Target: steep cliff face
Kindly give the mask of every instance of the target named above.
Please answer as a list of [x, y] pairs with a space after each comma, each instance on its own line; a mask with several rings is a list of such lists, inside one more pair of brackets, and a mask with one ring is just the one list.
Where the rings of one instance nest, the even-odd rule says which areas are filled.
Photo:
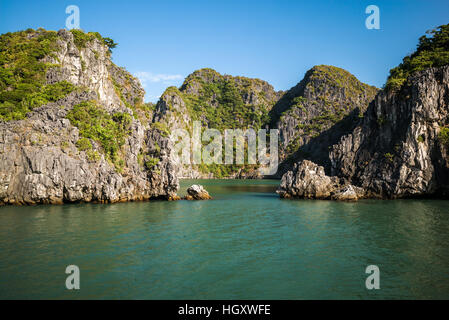
[[329, 148], [334, 144], [338, 142], [340, 137], [351, 132], [359, 120], [359, 115], [363, 113], [376, 94], [377, 88], [362, 83], [354, 76], [343, 69], [331, 66], [321, 65], [314, 67], [307, 72], [303, 80], [290, 90], [279, 100], [271, 111], [272, 126], [280, 130], [280, 158], [282, 162], [278, 172], [279, 176], [292, 168], [294, 163], [304, 159], [308, 159], [320, 164], [328, 171], [330, 171], [330, 163], [328, 158]]
[[[222, 130], [229, 128], [253, 128], [257, 130], [261, 128], [272, 128], [280, 130], [280, 159], [285, 161], [280, 165], [279, 176], [291, 168], [296, 161], [303, 159], [312, 159], [325, 167], [330, 172], [330, 162], [328, 156], [330, 146], [338, 142], [340, 137], [350, 132], [359, 120], [358, 114], [365, 110], [377, 91], [376, 88], [362, 83], [345, 70], [330, 66], [314, 66], [300, 83], [285, 93], [274, 91], [273, 87], [263, 80], [222, 75], [211, 69], [201, 69], [188, 76], [180, 88], [171, 87], [166, 90], [157, 104], [153, 121], [162, 123], [171, 129], [182, 128], [191, 128], [192, 121], [200, 121], [206, 127]], [[227, 177], [233, 178], [258, 177], [255, 167], [223, 166], [181, 166], [180, 176], [192, 178]]]
[[41, 29], [37, 31], [31, 30], [2, 36], [0, 53], [2, 68], [0, 85], [0, 204], [29, 204], [75, 202], [82, 201], [111, 202], [174, 197], [178, 188], [178, 181], [175, 168], [168, 155], [171, 145], [169, 139], [156, 127], [146, 125], [148, 112], [142, 100], [144, 92], [138, 81], [123, 69], [116, 66], [110, 61], [110, 51], [100, 35], [73, 31], [62, 30], [57, 33]]
[[[329, 157], [331, 167], [328, 173], [332, 178], [306, 174], [307, 168], [317, 165], [302, 161], [294, 165], [293, 169], [283, 176], [279, 192], [282, 197], [303, 197], [305, 193], [310, 197], [323, 198], [318, 188], [308, 188], [309, 183], [314, 185], [321, 181], [333, 181], [334, 184], [324, 183], [329, 189], [330, 198], [356, 199], [365, 197], [372, 198], [394, 198], [435, 196], [447, 198], [449, 194], [449, 165], [448, 161], [449, 137], [449, 25], [443, 25], [421, 37], [415, 52], [405, 57], [400, 65], [392, 69], [384, 89], [378, 93], [352, 132], [342, 137], [330, 150]], [[310, 183], [300, 181], [304, 176]]]
[[437, 68], [430, 68], [414, 74], [397, 92], [387, 90], [380, 93], [370, 106], [364, 116], [362, 123], [350, 134], [342, 138], [339, 144], [335, 145], [330, 154], [330, 159], [332, 163], [332, 175], [337, 175], [365, 189], [368, 197], [386, 197], [390, 198], [433, 195], [441, 195], [447, 197], [449, 188], [449, 175], [447, 127], [449, 123], [449, 66]]
[[[268, 112], [284, 93], [275, 91], [271, 85], [262, 80], [243, 77], [236, 77], [228, 75], [222, 75], [211, 69], [202, 69], [194, 72], [187, 77], [180, 88], [171, 87], [166, 90], [156, 105], [153, 122], [161, 124], [171, 130], [181, 128], [191, 130], [193, 121], [201, 121], [203, 128], [212, 128], [220, 130], [236, 128], [241, 129], [253, 128], [257, 130], [268, 125], [269, 121]], [[191, 166], [180, 166], [180, 177], [197, 178], [226, 177], [233, 178], [238, 177], [242, 178], [258, 176], [254, 166], [208, 165]]]
[[283, 175], [278, 193], [285, 198], [291, 197], [344, 200], [355, 200], [361, 198], [398, 198], [435, 196], [449, 198], [449, 66], [432, 68], [412, 74], [398, 91], [384, 90], [377, 95], [364, 114], [362, 119], [353, 132], [342, 137], [339, 143], [334, 145], [328, 155], [332, 166], [330, 176], [325, 174], [324, 168], [306, 160], [294, 164], [293, 169]]

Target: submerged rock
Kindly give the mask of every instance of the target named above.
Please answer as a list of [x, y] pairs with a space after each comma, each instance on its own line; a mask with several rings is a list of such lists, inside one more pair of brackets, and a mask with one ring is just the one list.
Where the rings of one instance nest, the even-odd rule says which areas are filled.
[[193, 185], [187, 189], [187, 191], [188, 195], [184, 198], [187, 200], [207, 200], [212, 199], [208, 192], [203, 186], [199, 185]]

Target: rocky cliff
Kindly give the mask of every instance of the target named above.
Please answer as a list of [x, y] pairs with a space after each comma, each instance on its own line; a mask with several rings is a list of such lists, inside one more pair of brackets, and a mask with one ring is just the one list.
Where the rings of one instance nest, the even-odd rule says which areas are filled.
[[344, 136], [338, 144], [334, 146], [330, 154], [330, 160], [332, 164], [332, 175], [336, 175], [361, 187], [366, 191], [368, 197], [385, 197], [390, 198], [435, 195], [448, 196], [449, 182], [448, 144], [446, 138], [449, 121], [449, 66], [437, 68], [430, 68], [412, 75], [399, 91], [384, 90], [377, 96], [364, 115], [363, 121], [351, 134]]
[[404, 58], [402, 63], [391, 70], [385, 88], [378, 93], [352, 132], [342, 137], [331, 149], [329, 155], [330, 167], [329, 177], [321, 170], [316, 170], [317, 164], [302, 161], [294, 165], [292, 170], [283, 175], [279, 191], [281, 197], [338, 198], [395, 198], [418, 197], [438, 197], [449, 198], [449, 165], [448, 161], [449, 133], [449, 25], [443, 25], [421, 37], [416, 51]]
[[[347, 71], [333, 66], [316, 66], [307, 72], [303, 80], [287, 92], [276, 92], [271, 85], [262, 80], [222, 75], [211, 69], [201, 69], [188, 76], [180, 88], [171, 87], [166, 90], [157, 104], [153, 121], [160, 123], [172, 130], [178, 128], [191, 128], [193, 121], [201, 121], [203, 127], [214, 128], [221, 130], [230, 128], [253, 129], [267, 128], [280, 129], [280, 158], [285, 161], [280, 165], [279, 175], [292, 168], [294, 162], [307, 158], [324, 165], [327, 171], [331, 170], [328, 155], [330, 146], [338, 142], [339, 138], [353, 129], [359, 119], [359, 113], [365, 111], [369, 102], [373, 99], [377, 89], [362, 83]], [[234, 166], [215, 165], [211, 166], [180, 166], [180, 176], [192, 178], [205, 178], [218, 177], [239, 178], [260, 177], [254, 166]]]
[[323, 166], [328, 173], [330, 170], [329, 149], [333, 144], [337, 143], [342, 136], [351, 132], [359, 121], [359, 116], [365, 111], [377, 92], [377, 88], [364, 84], [346, 70], [332, 66], [321, 65], [314, 67], [307, 72], [303, 80], [285, 94], [276, 104], [270, 112], [272, 127], [279, 129], [280, 133], [280, 157], [281, 163], [278, 172], [278, 177], [292, 168], [295, 163], [304, 159], [309, 159]]
[[330, 176], [326, 175], [323, 168], [307, 160], [296, 163], [292, 169], [283, 175], [278, 193], [285, 198], [291, 197], [324, 199], [353, 200], [364, 198], [448, 197], [449, 193], [449, 66], [435, 68], [431, 68], [415, 73], [397, 91], [382, 90], [371, 103], [353, 132], [342, 137], [340, 141], [331, 148], [329, 155], [331, 166]]
[[150, 125], [152, 115], [143, 103], [143, 90], [138, 81], [123, 69], [113, 64], [110, 58], [111, 42], [96, 33], [87, 33], [77, 30], [56, 32], [30, 29], [26, 31], [1, 35], [0, 43], [0, 204], [25, 204], [79, 202], [111, 202], [173, 197], [179, 187], [174, 164], [169, 160], [170, 141], [158, 127]]
[[26, 204], [76, 202], [84, 201], [111, 202], [158, 198], [175, 199], [179, 178], [260, 178], [256, 165], [184, 165], [174, 162], [170, 154], [174, 144], [169, 138], [171, 130], [184, 128], [191, 132], [193, 121], [200, 121], [203, 127], [223, 130], [231, 128], [247, 129], [276, 128], [280, 130], [281, 163], [278, 174], [283, 174], [279, 194], [283, 197], [297, 197], [350, 200], [366, 197], [392, 198], [422, 196], [448, 196], [449, 100], [449, 26], [442, 26], [431, 32], [432, 38], [422, 37], [416, 52], [405, 58], [402, 64], [391, 70], [385, 89], [378, 92], [377, 88], [362, 83], [345, 70], [330, 66], [316, 66], [307, 72], [303, 80], [287, 92], [276, 92], [271, 85], [262, 80], [223, 75], [211, 69], [201, 69], [188, 76], [180, 88], [171, 87], [166, 90], [156, 105], [143, 103], [144, 92], [138, 80], [111, 62], [111, 51], [116, 45], [112, 40], [95, 33], [85, 33], [79, 30], [53, 32], [38, 29], [0, 35], [0, 204]]
[[[220, 130], [236, 128], [244, 130], [250, 128], [257, 130], [269, 125], [269, 112], [282, 95], [282, 92], [276, 92], [270, 84], [259, 79], [254, 79], [238, 76], [222, 75], [212, 69], [205, 68], [195, 71], [187, 77], [180, 88], [170, 87], [165, 91], [156, 105], [153, 121], [161, 124], [170, 130], [181, 128], [185, 128], [191, 131], [193, 121], [200, 121], [204, 128], [211, 128]], [[255, 166], [223, 165], [207, 165], [191, 166], [180, 166], [179, 176], [193, 178], [240, 178], [257, 177], [258, 173]]]

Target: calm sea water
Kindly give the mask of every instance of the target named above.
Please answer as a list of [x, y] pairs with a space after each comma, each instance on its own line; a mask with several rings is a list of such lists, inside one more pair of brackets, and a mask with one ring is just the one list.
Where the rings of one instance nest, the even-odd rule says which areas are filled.
[[[215, 199], [210, 201], [147, 202], [106, 205], [85, 204], [75, 205], [0, 208], [0, 298], [51, 299], [323, 299], [449, 298], [449, 213], [447, 201], [424, 201], [408, 200], [386, 201], [361, 201], [357, 203], [342, 203], [326, 201], [280, 200], [274, 191], [279, 181], [228, 181], [184, 181], [181, 188], [193, 183], [203, 183]], [[81, 290], [69, 292], [65, 287], [65, 267], [76, 264], [81, 270]], [[381, 289], [369, 291], [365, 287], [365, 267], [371, 264], [379, 265]]]

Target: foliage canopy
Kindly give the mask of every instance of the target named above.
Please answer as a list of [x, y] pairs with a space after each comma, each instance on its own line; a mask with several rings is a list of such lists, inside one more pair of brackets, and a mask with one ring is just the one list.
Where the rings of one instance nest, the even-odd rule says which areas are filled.
[[420, 37], [417, 49], [414, 53], [404, 58], [402, 63], [398, 66], [390, 70], [390, 74], [387, 81], [386, 86], [387, 89], [398, 89], [405, 83], [407, 79], [412, 73], [432, 67], [440, 67], [449, 64], [449, 24], [440, 26], [436, 29], [427, 31], [427, 35]]

